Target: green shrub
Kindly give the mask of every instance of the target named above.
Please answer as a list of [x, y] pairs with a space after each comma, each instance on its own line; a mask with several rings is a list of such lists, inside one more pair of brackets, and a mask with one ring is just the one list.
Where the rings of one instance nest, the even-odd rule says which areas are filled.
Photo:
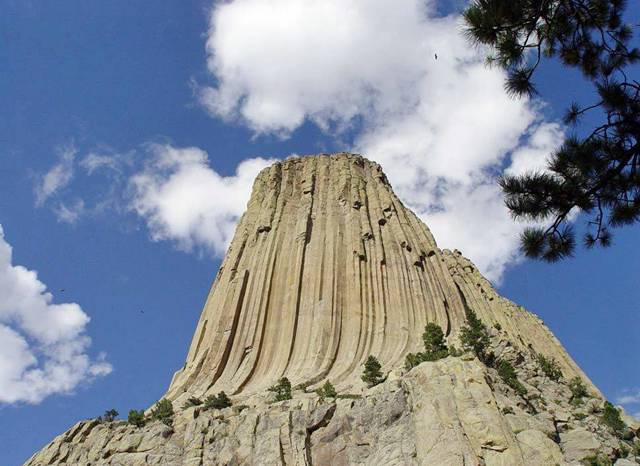
[[133, 409], [129, 411], [127, 421], [128, 423], [137, 427], [143, 427], [146, 422], [145, 416], [143, 410], [135, 410]]
[[596, 454], [598, 455], [594, 455], [584, 458], [581, 462], [586, 466], [612, 466], [612, 462], [609, 457], [603, 454]]
[[381, 371], [381, 365], [379, 361], [373, 355], [369, 355], [364, 365], [364, 369], [363, 374], [361, 378], [367, 385], [370, 388], [384, 381], [383, 375]]
[[631, 450], [627, 444], [621, 443], [619, 446], [620, 453], [620, 457], [623, 458], [627, 458], [629, 455], [631, 451]]
[[337, 396], [337, 391], [336, 391], [334, 386], [332, 385], [330, 381], [326, 381], [326, 383], [320, 388], [316, 390], [316, 392], [322, 401], [326, 398], [334, 398], [334, 400]]
[[268, 389], [268, 390], [276, 393], [275, 400], [277, 402], [292, 399], [291, 388], [291, 383], [285, 376], [278, 381], [278, 383]]
[[103, 415], [98, 417], [97, 420], [101, 422], [113, 422], [115, 419], [119, 414], [115, 409], [112, 409], [105, 411]]
[[430, 323], [425, 326], [425, 330], [423, 334], [423, 340], [425, 352], [430, 353], [435, 353], [446, 352], [447, 348], [445, 342], [443, 329], [438, 325], [434, 323]]
[[626, 427], [625, 422], [621, 418], [619, 410], [612, 404], [606, 400], [604, 407], [603, 413], [601, 417], [601, 422], [611, 429], [612, 432], [618, 436], [621, 436]]
[[582, 403], [582, 399], [588, 395], [587, 388], [583, 381], [582, 381], [580, 377], [576, 376], [569, 381], [569, 388], [571, 392], [571, 404], [576, 406]]
[[499, 323], [495, 323], [494, 326], [495, 329], [499, 331], [503, 330], [502, 329], [501, 324]]
[[192, 407], [198, 406], [202, 404], [202, 400], [198, 398], [194, 397], [190, 397], [185, 403], [182, 408], [185, 409]]
[[422, 353], [408, 353], [405, 359], [405, 370], [409, 370], [418, 365], [422, 362], [424, 361]]
[[435, 361], [443, 358], [449, 356], [449, 351], [445, 343], [444, 333], [441, 327], [433, 322], [426, 325], [423, 335], [423, 340], [425, 351], [421, 353], [410, 353], [406, 356], [405, 363], [405, 368], [409, 370], [424, 361]]
[[232, 406], [232, 402], [231, 401], [224, 391], [220, 391], [217, 396], [213, 395], [208, 396], [205, 400], [204, 405], [204, 409], [223, 409]]
[[487, 352], [490, 341], [487, 329], [483, 322], [479, 319], [473, 310], [467, 308], [466, 312], [467, 324], [461, 328], [460, 341], [464, 349], [473, 351], [480, 360], [486, 363], [489, 359]]
[[498, 373], [505, 383], [515, 391], [518, 395], [523, 396], [527, 394], [526, 388], [521, 384], [517, 378], [517, 375], [513, 366], [507, 361], [501, 359], [497, 366]]
[[458, 357], [462, 355], [463, 353], [463, 351], [456, 348], [456, 347], [452, 345], [450, 346], [449, 347], [449, 355], [453, 357]]
[[562, 372], [557, 361], [553, 358], [547, 358], [542, 355], [538, 355], [537, 360], [539, 366], [543, 373], [552, 380], [558, 382], [563, 376]]
[[160, 421], [167, 425], [172, 426], [172, 418], [174, 413], [172, 403], [168, 399], [164, 398], [155, 404], [151, 412], [151, 419]]

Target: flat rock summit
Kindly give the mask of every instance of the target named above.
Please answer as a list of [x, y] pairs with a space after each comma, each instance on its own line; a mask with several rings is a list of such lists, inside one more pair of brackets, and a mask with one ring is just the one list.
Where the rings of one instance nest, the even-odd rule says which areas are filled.
[[[538, 317], [497, 294], [472, 263], [457, 251], [440, 250], [426, 225], [397, 198], [380, 166], [357, 154], [341, 153], [289, 158], [264, 169], [255, 180], [252, 195], [207, 298], [183, 367], [175, 373], [164, 399], [171, 403], [173, 414], [162, 422], [147, 412], [147, 422], [138, 424], [100, 419], [81, 421], [30, 458], [26, 465], [338, 465], [640, 465], [640, 424], [609, 404]], [[425, 351], [423, 336], [426, 324], [437, 324], [443, 331], [449, 354], [406, 365], [407, 356]], [[462, 336], [475, 316], [483, 325], [488, 339], [483, 355], [466, 345]], [[384, 381], [371, 387], [362, 380], [363, 365], [370, 355], [379, 360]], [[293, 387], [291, 398], [279, 401], [269, 388], [285, 377]], [[225, 391], [233, 406], [217, 409], [202, 402]], [[337, 397], [315, 392], [328, 381], [336, 388]], [[611, 413], [616, 412], [623, 425], [612, 425]]]

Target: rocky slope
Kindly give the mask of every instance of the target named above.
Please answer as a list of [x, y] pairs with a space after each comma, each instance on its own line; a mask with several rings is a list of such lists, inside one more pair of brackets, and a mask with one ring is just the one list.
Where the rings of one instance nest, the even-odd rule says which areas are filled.
[[248, 405], [216, 410], [205, 410], [199, 407], [177, 408], [172, 428], [156, 420], [141, 429], [122, 422], [102, 423], [96, 420], [83, 421], [56, 439], [30, 460], [27, 465], [274, 465], [336, 466], [347, 465], [503, 465], [577, 465], [588, 464], [625, 466], [640, 464], [640, 454], [633, 442], [640, 425], [627, 418], [630, 425], [621, 436], [614, 435], [601, 421], [602, 400], [592, 395], [576, 406], [570, 402], [571, 394], [565, 381], [553, 382], [504, 339], [494, 336], [496, 353], [501, 357], [519, 361], [518, 376], [529, 392], [522, 398], [504, 383], [494, 369], [490, 369], [469, 354], [423, 363], [409, 371], [393, 371], [384, 383], [366, 391], [361, 398], [320, 399], [316, 394], [296, 391], [292, 400], [270, 403], [268, 396], [253, 396]]
[[[248, 206], [209, 294], [183, 368], [175, 374], [166, 396], [176, 410], [168, 426], [156, 420], [138, 428], [123, 422], [82, 421], [33, 456], [26, 465], [375, 465], [519, 465], [638, 464], [638, 423], [626, 417], [627, 427], [614, 431], [603, 422], [604, 399], [537, 316], [498, 295], [470, 261], [457, 251], [439, 250], [428, 228], [398, 200], [378, 165], [352, 153], [291, 158], [265, 169], [257, 177]], [[404, 368], [406, 354], [422, 350], [422, 334], [427, 323], [437, 323], [444, 330], [447, 344], [461, 348], [460, 334], [471, 309], [491, 331], [490, 348], [497, 360], [510, 362], [522, 387], [517, 393], [491, 363], [485, 364], [468, 352], [421, 364], [409, 370]], [[370, 389], [360, 379], [363, 361], [372, 354], [380, 360], [387, 381]], [[186, 406], [187, 400], [215, 394], [222, 390], [230, 394], [235, 406], [220, 410]], [[275, 402], [267, 388], [285, 376], [297, 387], [291, 400]], [[322, 400], [313, 390], [330, 380], [342, 397]], [[554, 381], [539, 363], [539, 356], [555, 361], [563, 376]], [[588, 394], [582, 401], [572, 394], [568, 381], [576, 377], [583, 381]]]

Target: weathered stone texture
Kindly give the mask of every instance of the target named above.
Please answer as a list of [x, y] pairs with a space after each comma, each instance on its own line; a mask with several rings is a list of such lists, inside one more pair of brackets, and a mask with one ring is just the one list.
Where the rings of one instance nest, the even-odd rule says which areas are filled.
[[232, 394], [260, 392], [285, 375], [294, 384], [317, 385], [328, 378], [340, 389], [356, 390], [363, 387], [360, 379], [361, 365], [370, 353], [377, 356], [386, 371], [402, 365], [407, 353], [421, 350], [424, 325], [432, 321], [441, 325], [452, 342], [465, 321], [465, 306], [470, 306], [487, 325], [499, 324], [518, 348], [529, 348], [560, 361], [564, 372], [586, 378], [539, 318], [497, 295], [471, 262], [457, 252], [440, 251], [427, 227], [397, 199], [379, 165], [357, 155], [293, 157], [263, 170], [256, 179], [250, 200], [205, 305], [184, 367], [175, 376], [167, 395], [173, 400], [225, 391]]
[[[175, 374], [167, 394], [176, 411], [172, 429], [156, 421], [138, 429], [121, 422], [82, 421], [28, 460], [28, 466], [61, 465], [386, 465], [577, 465], [589, 455], [602, 454], [622, 465], [638, 464], [629, 448], [640, 427], [627, 417], [626, 443], [612, 435], [599, 420], [604, 400], [539, 318], [500, 296], [462, 253], [439, 250], [428, 228], [398, 200], [378, 165], [352, 153], [287, 159], [262, 171], [255, 181], [252, 196], [207, 299], [183, 368]], [[528, 394], [519, 396], [490, 369], [468, 353], [434, 362], [425, 362], [407, 372], [403, 369], [406, 353], [422, 350], [422, 334], [426, 323], [436, 322], [444, 329], [448, 344], [459, 346], [458, 336], [469, 308], [491, 329], [491, 349], [497, 358], [511, 362]], [[182, 407], [188, 397], [203, 397], [223, 391], [231, 394], [235, 405], [246, 404], [246, 410], [235, 407], [220, 411]], [[372, 353], [382, 362], [387, 382], [368, 390], [360, 379], [363, 361]], [[297, 388], [291, 401], [270, 404], [268, 388], [284, 375]], [[535, 359], [541, 354], [558, 361], [565, 378], [555, 383], [542, 373]], [[579, 375], [587, 385], [591, 396], [581, 405], [572, 404], [567, 379]], [[322, 402], [312, 390], [328, 380], [350, 398]]]

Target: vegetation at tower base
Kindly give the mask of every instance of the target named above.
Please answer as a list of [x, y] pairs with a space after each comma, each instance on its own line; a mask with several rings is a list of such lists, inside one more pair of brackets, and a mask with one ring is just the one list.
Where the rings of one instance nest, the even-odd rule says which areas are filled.
[[316, 390], [316, 393], [322, 401], [327, 398], [331, 398], [335, 399], [338, 395], [336, 389], [330, 381], [326, 381], [324, 385], [320, 388]]
[[127, 422], [132, 425], [138, 427], [142, 427], [145, 425], [146, 421], [145, 415], [143, 410], [139, 410], [131, 409], [128, 414], [128, 418]]
[[504, 360], [500, 360], [497, 365], [498, 373], [505, 383], [515, 391], [518, 395], [523, 396], [527, 394], [527, 390], [519, 381], [516, 373], [514, 368], [510, 362]]
[[466, 312], [467, 325], [463, 326], [460, 333], [460, 341], [464, 348], [473, 351], [476, 356], [482, 361], [486, 363], [494, 357], [487, 350], [489, 343], [489, 335], [486, 325], [481, 321], [473, 310], [467, 307]]
[[183, 409], [188, 409], [188, 408], [202, 405], [203, 401], [199, 398], [195, 397], [189, 397], [183, 406]]
[[377, 358], [372, 355], [369, 355], [363, 366], [364, 368], [362, 376], [362, 380], [366, 383], [369, 388], [379, 384], [384, 381], [384, 377], [381, 371], [381, 365]]
[[445, 342], [444, 333], [441, 327], [434, 323], [428, 323], [423, 334], [424, 351], [419, 353], [410, 353], [406, 356], [405, 363], [405, 369], [411, 369], [422, 362], [429, 361], [435, 361], [446, 357], [451, 353]]
[[[619, 436], [604, 422], [605, 400], [538, 317], [497, 294], [493, 287], [459, 251], [439, 250], [427, 227], [397, 199], [379, 166], [355, 154], [293, 158], [277, 163], [258, 175], [246, 210], [208, 296], [184, 365], [177, 371], [164, 398], [172, 404], [171, 427], [154, 420], [143, 411], [134, 411], [127, 422], [80, 421], [29, 459], [27, 466], [110, 465], [126, 466], [192, 464], [213, 465], [397, 465], [545, 465], [578, 466], [584, 459], [600, 454], [619, 466], [638, 463], [636, 444], [639, 424], [621, 411], [619, 416], [629, 427]], [[360, 377], [369, 355], [375, 356], [386, 379], [370, 389]], [[425, 353], [427, 348], [435, 355], [447, 347], [449, 355], [406, 370], [402, 366], [408, 354]], [[540, 355], [562, 371], [563, 377], [554, 381], [540, 363]], [[213, 408], [220, 399], [233, 397], [233, 406]], [[517, 395], [515, 381], [527, 391]]]
[[115, 419], [119, 414], [115, 409], [109, 409], [101, 416], [100, 416], [96, 419], [101, 422], [113, 422]]
[[570, 380], [569, 384], [569, 388], [571, 392], [571, 400], [572, 404], [577, 405], [582, 403], [584, 398], [588, 396], [587, 388], [583, 381], [577, 376]]
[[205, 399], [204, 406], [205, 409], [223, 409], [232, 406], [232, 403], [230, 399], [224, 391], [220, 391], [217, 395], [213, 395], [209, 396]]
[[626, 426], [624, 422], [621, 418], [620, 413], [616, 407], [612, 404], [606, 400], [604, 407], [602, 418], [602, 422], [613, 431], [616, 435], [621, 436]]
[[563, 377], [562, 372], [557, 362], [554, 358], [547, 358], [543, 355], [538, 355], [537, 360], [539, 365], [541, 369], [548, 377], [557, 382]]
[[636, 71], [632, 66], [640, 60], [640, 50], [632, 45], [633, 28], [622, 21], [626, 0], [474, 0], [464, 13], [468, 36], [473, 42], [491, 47], [490, 63], [507, 70], [506, 92], [516, 96], [535, 94], [533, 76], [542, 59], [556, 57], [566, 66], [577, 69], [593, 86], [595, 96], [592, 102], [575, 103], [568, 109], [565, 121], [569, 124], [576, 124], [587, 114], [600, 121], [577, 136], [568, 137], [560, 149], [550, 156], [546, 171], [504, 176], [500, 182], [508, 208], [516, 218], [550, 221], [550, 227], [527, 227], [522, 236], [522, 248], [527, 256], [554, 262], [571, 255], [575, 247], [575, 235], [569, 223], [570, 213], [576, 209], [591, 215], [584, 241], [587, 248], [597, 244], [607, 247], [611, 242], [611, 229], [640, 221], [640, 82], [632, 76]]
[[172, 425], [174, 412], [172, 404], [170, 400], [164, 398], [156, 403], [154, 407], [151, 412], [151, 420], [158, 420], [167, 425], [170, 426]]
[[275, 393], [275, 397], [274, 401], [276, 402], [288, 400], [292, 398], [291, 384], [288, 378], [284, 377], [279, 380], [277, 384], [269, 388], [269, 392], [270, 391]]

